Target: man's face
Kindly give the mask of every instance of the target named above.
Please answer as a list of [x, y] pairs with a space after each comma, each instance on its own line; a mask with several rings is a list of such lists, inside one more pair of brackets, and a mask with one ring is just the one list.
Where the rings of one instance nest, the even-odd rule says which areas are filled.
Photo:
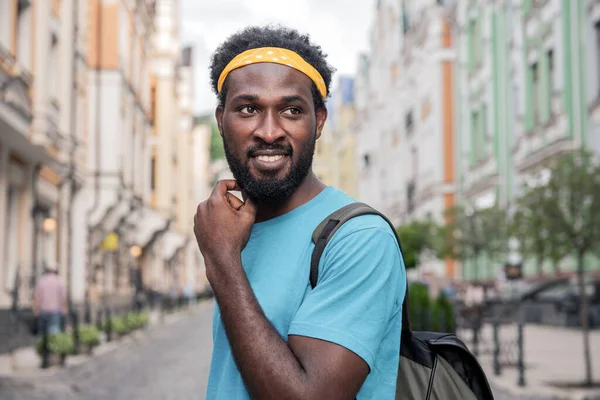
[[306, 75], [292, 68], [278, 64], [262, 63], [239, 68], [230, 73], [228, 79], [228, 90], [224, 106], [217, 108], [216, 117], [223, 140], [226, 157], [234, 177], [242, 189], [256, 202], [266, 204], [278, 204], [289, 198], [303, 181], [311, 169], [316, 140], [320, 136], [327, 114], [326, 109], [319, 109], [315, 112], [311, 90], [312, 82]]

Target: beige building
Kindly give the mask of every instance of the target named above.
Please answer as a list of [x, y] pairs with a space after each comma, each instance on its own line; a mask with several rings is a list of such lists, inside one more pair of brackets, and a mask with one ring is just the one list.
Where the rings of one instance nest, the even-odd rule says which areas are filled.
[[93, 306], [112, 307], [129, 304], [139, 282], [140, 250], [152, 245], [152, 237], [165, 223], [152, 225], [154, 213], [150, 206], [150, 157], [152, 146], [153, 119], [150, 88], [152, 44], [150, 38], [154, 31], [154, 2], [150, 0], [136, 1], [88, 0], [87, 46], [89, 71], [87, 76], [88, 102], [87, 138], [89, 151], [87, 161], [89, 173], [84, 189], [73, 205], [74, 211], [85, 224], [73, 237], [74, 249], [73, 258], [84, 274], [82, 289], [87, 303]]
[[337, 90], [333, 92], [327, 103], [328, 113], [328, 119], [321, 136], [317, 141], [313, 166], [314, 173], [325, 183], [334, 186], [354, 198], [358, 195], [358, 184], [355, 149], [356, 143], [353, 125], [355, 112], [354, 101], [354, 82], [352, 78], [342, 76], [338, 80]]
[[158, 290], [171, 293], [182, 290], [186, 287], [194, 287], [200, 258], [193, 232], [193, 217], [197, 202], [193, 182], [193, 107], [193, 93], [192, 48], [181, 49], [179, 38], [179, 10], [180, 4], [178, 0], [156, 0], [156, 31], [153, 37], [153, 82], [152, 87], [154, 107], [154, 131], [152, 156], [151, 205], [168, 223], [163, 233], [155, 238], [156, 246], [148, 252], [144, 260], [144, 282]]
[[33, 287], [44, 266], [50, 263], [58, 263], [60, 273], [68, 282], [70, 295], [74, 295], [76, 267], [70, 255], [73, 245], [68, 238], [72, 236], [74, 215], [70, 204], [82, 185], [86, 170], [85, 162], [87, 143], [85, 125], [87, 118], [86, 61], [87, 57], [85, 35], [87, 20], [87, 2], [74, 0], [32, 1], [2, 0], [0, 6], [0, 325], [4, 325], [3, 314], [9, 307], [30, 308]]

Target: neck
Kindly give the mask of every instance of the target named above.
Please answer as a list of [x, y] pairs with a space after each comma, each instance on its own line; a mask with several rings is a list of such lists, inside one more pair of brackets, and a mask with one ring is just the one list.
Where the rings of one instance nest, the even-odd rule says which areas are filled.
[[270, 204], [258, 204], [255, 222], [257, 223], [266, 221], [275, 218], [293, 210], [311, 200], [321, 192], [327, 186], [322, 182], [321, 182], [311, 170], [302, 182], [290, 197], [285, 201], [279, 204], [274, 205]]

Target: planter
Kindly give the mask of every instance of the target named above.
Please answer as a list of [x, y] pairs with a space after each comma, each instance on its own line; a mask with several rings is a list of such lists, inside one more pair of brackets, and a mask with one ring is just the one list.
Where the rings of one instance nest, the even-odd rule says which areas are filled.
[[43, 357], [40, 356], [41, 362], [41, 366], [42, 368], [46, 368], [56, 366], [64, 367], [66, 364], [66, 359], [67, 355], [65, 354], [50, 353], [47, 360], [48, 362], [45, 366], [44, 363]]
[[80, 343], [77, 350], [79, 354], [83, 354], [92, 355], [93, 351], [93, 348], [98, 345], [96, 344], [94, 344]]

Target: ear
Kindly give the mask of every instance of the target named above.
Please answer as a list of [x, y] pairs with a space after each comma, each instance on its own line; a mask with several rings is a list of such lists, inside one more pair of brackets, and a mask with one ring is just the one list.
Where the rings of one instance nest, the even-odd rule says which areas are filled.
[[316, 135], [317, 139], [320, 138], [323, 129], [328, 115], [327, 109], [324, 107], [316, 109]]
[[224, 106], [218, 105], [215, 111], [215, 116], [219, 132], [221, 136], [222, 137], [223, 137], [223, 133], [222, 120], [224, 110], [223, 107]]

